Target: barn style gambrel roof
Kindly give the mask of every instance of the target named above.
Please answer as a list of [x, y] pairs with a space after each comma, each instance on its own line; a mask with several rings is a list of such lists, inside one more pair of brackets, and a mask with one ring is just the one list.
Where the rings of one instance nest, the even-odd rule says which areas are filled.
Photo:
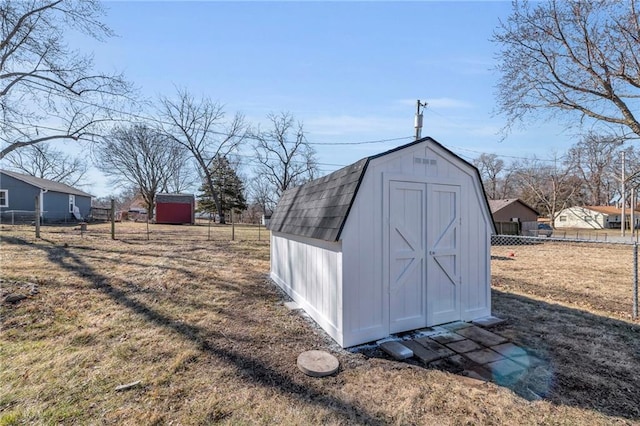
[[8, 176], [32, 186], [43, 190], [87, 197], [92, 197], [92, 195], [72, 187], [63, 183], [53, 181], [11, 171], [4, 170], [0, 170], [0, 173]]
[[[269, 229], [273, 231], [333, 242], [338, 241], [346, 220], [370, 161], [426, 141], [432, 143], [475, 170], [479, 182], [482, 182], [477, 168], [448, 149], [430, 137], [426, 137], [381, 153], [367, 157], [323, 177], [310, 181], [305, 184], [288, 190], [283, 193], [272, 216]], [[491, 212], [484, 189], [481, 184], [487, 211]]]

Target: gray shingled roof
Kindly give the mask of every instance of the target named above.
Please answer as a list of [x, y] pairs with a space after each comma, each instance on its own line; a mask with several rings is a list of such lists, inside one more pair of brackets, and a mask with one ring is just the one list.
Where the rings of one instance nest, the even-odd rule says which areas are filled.
[[298, 187], [287, 190], [282, 195], [272, 216], [269, 228], [274, 231], [329, 241], [337, 241], [365, 170], [369, 159], [365, 158], [353, 164], [338, 170], [330, 174]]
[[92, 195], [62, 183], [40, 178], [11, 171], [0, 170], [1, 173], [21, 181], [38, 188], [45, 189], [49, 191], [58, 192], [81, 196], [92, 197]]
[[522, 205], [528, 208], [532, 211], [539, 216], [540, 214], [539, 212], [516, 197], [511, 199], [506, 199], [488, 200], [489, 205], [491, 213], [493, 214], [502, 209], [514, 203], [518, 202]]
[[193, 194], [186, 194], [164, 193], [160, 193], [156, 195], [156, 203], [194, 203], [195, 198]]
[[[369, 161], [423, 142], [428, 141], [454, 156], [474, 169], [479, 183], [481, 179], [477, 168], [431, 138], [426, 137], [421, 139], [376, 155], [368, 157], [325, 176], [284, 192], [271, 218], [269, 229], [273, 231], [329, 241], [338, 241], [344, 225], [367, 167]], [[492, 220], [491, 225], [496, 230]], [[490, 209], [486, 203], [488, 213]]]

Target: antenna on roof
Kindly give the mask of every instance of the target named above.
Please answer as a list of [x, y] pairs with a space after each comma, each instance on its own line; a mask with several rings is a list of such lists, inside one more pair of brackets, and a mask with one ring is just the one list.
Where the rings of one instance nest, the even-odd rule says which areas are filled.
[[424, 108], [428, 105], [427, 102], [423, 102], [422, 104], [418, 98], [417, 103], [417, 107], [414, 124], [416, 139], [417, 140], [421, 138], [421, 132], [423, 125], [423, 116], [422, 112]]

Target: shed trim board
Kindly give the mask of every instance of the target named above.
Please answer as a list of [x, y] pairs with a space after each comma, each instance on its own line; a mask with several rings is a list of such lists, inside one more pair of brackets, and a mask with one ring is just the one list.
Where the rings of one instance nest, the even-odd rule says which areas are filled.
[[[490, 315], [490, 238], [495, 229], [477, 169], [430, 138], [426, 138], [368, 158], [301, 187], [284, 194], [285, 202], [277, 207], [272, 220], [279, 229], [272, 229], [271, 246], [271, 278], [288, 294], [333, 338], [344, 348], [386, 337], [390, 334], [458, 320], [467, 321]], [[330, 188], [342, 187], [351, 192], [351, 200], [340, 199]], [[320, 211], [305, 212], [305, 205], [312, 205]], [[359, 172], [356, 191], [352, 183]], [[333, 215], [331, 221], [317, 214]], [[327, 239], [312, 238], [307, 235], [320, 235]], [[343, 186], [341, 178], [351, 183]], [[294, 235], [297, 230], [306, 235]]]

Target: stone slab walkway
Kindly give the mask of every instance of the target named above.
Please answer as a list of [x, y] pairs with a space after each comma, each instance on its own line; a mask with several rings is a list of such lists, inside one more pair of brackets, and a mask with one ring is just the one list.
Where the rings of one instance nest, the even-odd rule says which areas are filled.
[[388, 354], [398, 360], [415, 359], [429, 368], [435, 368], [485, 381], [492, 381], [502, 384], [513, 383], [530, 368], [541, 365], [543, 361], [528, 353], [525, 349], [518, 346], [502, 336], [472, 324], [458, 321], [440, 326], [416, 331], [408, 338], [381, 342], [379, 346]]

